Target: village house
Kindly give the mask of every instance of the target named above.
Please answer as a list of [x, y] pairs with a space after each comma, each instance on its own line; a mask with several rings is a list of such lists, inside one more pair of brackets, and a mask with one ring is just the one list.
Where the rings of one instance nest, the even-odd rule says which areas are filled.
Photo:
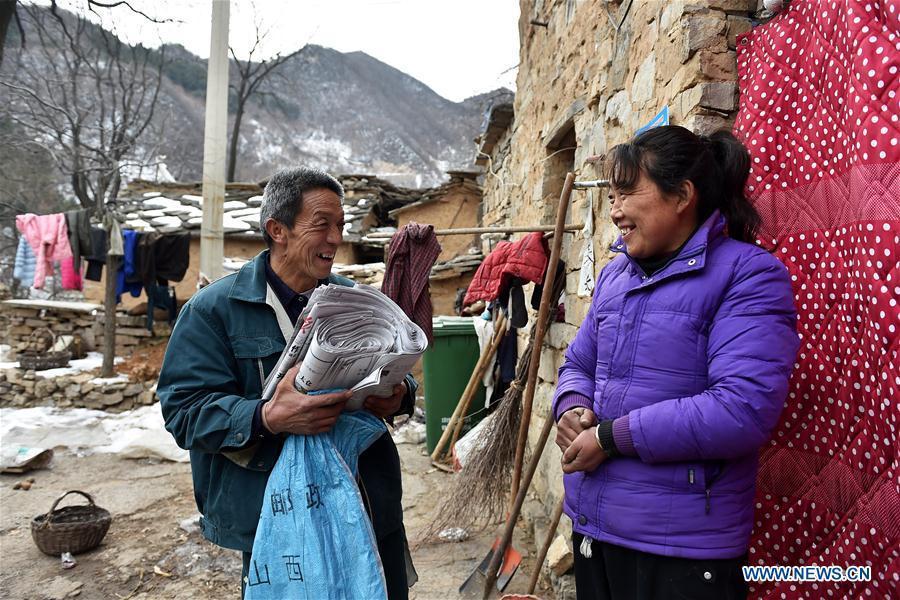
[[[343, 243], [336, 254], [337, 271], [363, 283], [378, 284], [383, 276], [384, 247], [395, 230], [389, 211], [417, 201], [428, 191], [401, 188], [377, 177], [369, 175], [343, 175], [338, 177], [345, 189], [344, 205], [346, 222]], [[200, 184], [146, 182], [141, 180], [131, 183], [120, 195], [119, 208], [123, 228], [143, 232], [155, 232], [163, 234], [186, 233], [191, 234], [189, 267], [182, 281], [173, 283], [179, 303], [189, 298], [197, 289], [200, 260], [200, 230], [202, 222], [202, 197]], [[259, 212], [262, 201], [263, 183], [230, 183], [226, 185], [223, 218], [224, 267], [226, 274], [233, 271], [267, 247], [259, 230]], [[103, 303], [105, 280], [98, 282], [85, 281], [84, 298], [90, 302]], [[127, 310], [138, 309], [147, 301], [143, 293], [138, 299], [126, 294], [122, 298], [122, 306]]]

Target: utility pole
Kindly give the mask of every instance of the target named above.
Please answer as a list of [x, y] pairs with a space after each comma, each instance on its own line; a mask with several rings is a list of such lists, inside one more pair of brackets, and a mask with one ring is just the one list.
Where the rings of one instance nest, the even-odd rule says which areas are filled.
[[202, 190], [203, 195], [200, 261], [200, 273], [212, 281], [221, 277], [223, 269], [223, 211], [225, 188], [228, 82], [228, 44], [230, 0], [212, 0], [211, 40], [207, 79]]

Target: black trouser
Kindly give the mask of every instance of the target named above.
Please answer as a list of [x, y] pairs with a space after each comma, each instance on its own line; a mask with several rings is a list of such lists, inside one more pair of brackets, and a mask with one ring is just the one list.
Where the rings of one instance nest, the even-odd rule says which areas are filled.
[[585, 558], [580, 551], [583, 535], [573, 532], [574, 562], [577, 600], [671, 600], [681, 599], [700, 600], [741, 600], [747, 597], [747, 586], [743, 579], [741, 566], [745, 564], [746, 557], [720, 560], [707, 560], [676, 558], [657, 555], [630, 549], [603, 542], [592, 541], [592, 558]]
[[[406, 600], [408, 596], [408, 585], [405, 555], [405, 531], [401, 529], [377, 541], [378, 549], [385, 575], [386, 584], [389, 600]], [[242, 552], [241, 594], [243, 599], [251, 558], [251, 552]]]

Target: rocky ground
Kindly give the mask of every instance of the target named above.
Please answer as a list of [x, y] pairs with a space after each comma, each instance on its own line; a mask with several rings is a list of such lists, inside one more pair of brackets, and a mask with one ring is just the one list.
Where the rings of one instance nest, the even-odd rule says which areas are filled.
[[[235, 552], [220, 549], [206, 542], [191, 524], [196, 516], [189, 469], [186, 464], [144, 459], [132, 460], [106, 454], [80, 456], [64, 451], [58, 452], [49, 468], [22, 475], [0, 475], [0, 598], [20, 600], [60, 600], [65, 598], [137, 600], [176, 599], [216, 600], [239, 597], [240, 556]], [[100, 548], [76, 556], [77, 565], [69, 570], [62, 569], [59, 558], [42, 554], [33, 543], [30, 532], [30, 519], [49, 510], [54, 499], [66, 490], [81, 489], [94, 495], [98, 504], [113, 513], [113, 523]], [[412, 599], [457, 598], [457, 588], [485, 554], [495, 533], [475, 535], [465, 542], [416, 545], [412, 555], [421, 580], [411, 591]], [[425, 529], [451, 476], [432, 468], [421, 444], [399, 445], [403, 466], [405, 515], [408, 533], [413, 540]], [[523, 592], [533, 567], [533, 541], [517, 538], [515, 544], [525, 554], [521, 568], [505, 592]], [[12, 489], [16, 483], [31, 476], [36, 480], [30, 490]], [[553, 597], [548, 590], [541, 591], [544, 598]], [[79, 497], [70, 495], [72, 504], [80, 502]]]

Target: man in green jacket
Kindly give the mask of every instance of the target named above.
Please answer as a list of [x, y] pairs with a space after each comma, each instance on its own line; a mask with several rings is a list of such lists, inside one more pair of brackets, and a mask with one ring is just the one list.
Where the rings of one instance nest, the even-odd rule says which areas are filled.
[[[157, 388], [167, 429], [181, 447], [190, 450], [195, 497], [201, 516], [202, 535], [217, 545], [242, 551], [245, 565], [241, 583], [246, 584], [247, 570], [268, 477], [279, 456], [286, 434], [313, 435], [331, 430], [350, 395], [348, 391], [311, 396], [300, 393], [293, 386], [296, 367], [283, 378], [270, 401], [261, 401], [263, 387], [314, 288], [324, 284], [354, 285], [352, 281], [330, 273], [344, 227], [341, 183], [322, 171], [300, 168], [277, 172], [266, 185], [259, 223], [268, 248], [234, 274], [224, 277], [196, 293], [182, 309], [168, 345]], [[402, 518], [399, 454], [387, 432], [359, 457], [359, 484], [375, 531], [390, 598], [406, 598], [414, 580]], [[417, 382], [409, 375], [390, 398], [369, 397], [364, 408], [384, 419], [412, 412]]]

